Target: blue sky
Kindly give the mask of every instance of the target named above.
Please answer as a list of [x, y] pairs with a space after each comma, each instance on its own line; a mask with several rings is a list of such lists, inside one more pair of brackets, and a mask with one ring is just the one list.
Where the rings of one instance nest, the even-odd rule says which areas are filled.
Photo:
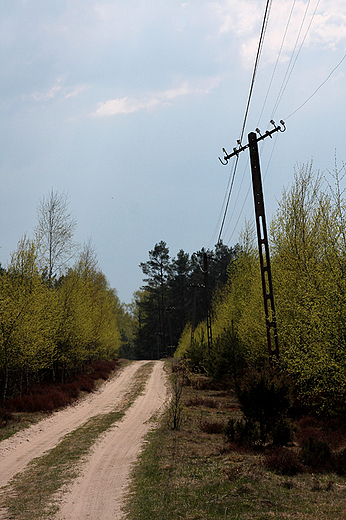
[[[123, 301], [129, 303], [133, 293], [143, 283], [139, 263], [148, 259], [148, 252], [158, 241], [165, 240], [173, 257], [181, 247], [189, 253], [215, 244], [220, 226], [219, 219], [233, 163], [223, 167], [218, 160], [223, 147], [231, 151], [240, 135], [266, 0], [260, 0], [159, 0], [118, 0], [101, 2], [92, 0], [11, 0], [0, 5], [1, 86], [0, 91], [0, 138], [0, 261], [5, 266], [23, 234], [34, 235], [37, 203], [52, 190], [69, 194], [70, 208], [77, 220], [76, 240], [82, 244], [91, 238], [102, 270]], [[292, 181], [294, 168], [313, 159], [316, 168], [325, 171], [334, 167], [335, 152], [340, 164], [345, 160], [345, 123], [346, 59], [318, 92], [299, 110], [290, 117], [324, 81], [346, 53], [346, 2], [342, 0], [273, 0], [245, 132], [270, 129], [269, 120], [287, 120], [287, 131], [265, 141], [260, 150], [268, 221], [275, 212], [283, 189]], [[250, 183], [249, 158], [246, 150], [241, 155], [222, 239], [230, 245], [235, 244], [246, 220], [253, 220], [253, 201], [248, 194]]]

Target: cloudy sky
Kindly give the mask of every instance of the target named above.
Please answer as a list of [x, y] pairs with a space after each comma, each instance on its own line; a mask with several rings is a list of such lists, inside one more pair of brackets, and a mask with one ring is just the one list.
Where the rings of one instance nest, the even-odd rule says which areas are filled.
[[[137, 264], [148, 259], [148, 252], [158, 241], [165, 240], [173, 257], [181, 248], [190, 253], [204, 247], [213, 247], [217, 240], [225, 195], [233, 165], [222, 166], [218, 160], [224, 146], [230, 152], [240, 136], [265, 7], [267, 0], [112, 0], [11, 0], [0, 4], [1, 87], [0, 92], [1, 137], [0, 142], [0, 261], [5, 266], [23, 234], [33, 235], [38, 201], [53, 189], [69, 195], [70, 207], [78, 222], [76, 238], [80, 244], [92, 239], [100, 266], [122, 301], [129, 303], [133, 293], [142, 284], [142, 273]], [[275, 211], [283, 189], [292, 181], [294, 167], [313, 159], [316, 168], [325, 171], [334, 167], [335, 152], [339, 162], [346, 161], [345, 130], [346, 61], [340, 62], [346, 53], [346, 0], [273, 0], [244, 136], [259, 127], [263, 133], [269, 126], [270, 119], [287, 121], [287, 131], [265, 141], [260, 150], [268, 221]], [[229, 245], [235, 244], [246, 219], [253, 220], [253, 203], [249, 195], [250, 178], [248, 151], [241, 153], [222, 239]]]

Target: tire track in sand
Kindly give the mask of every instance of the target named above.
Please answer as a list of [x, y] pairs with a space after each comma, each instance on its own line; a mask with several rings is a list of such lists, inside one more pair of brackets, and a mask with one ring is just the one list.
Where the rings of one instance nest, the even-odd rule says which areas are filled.
[[144, 393], [138, 398], [127, 412], [123, 420], [117, 423], [117, 426], [108, 430], [102, 439], [94, 445], [92, 452], [85, 463], [80, 477], [76, 479], [68, 493], [64, 497], [61, 509], [55, 520], [119, 520], [124, 517], [121, 510], [132, 465], [136, 460], [142, 444], [144, 436], [150, 428], [150, 420], [152, 416], [162, 409], [166, 399], [167, 391], [163, 362], [157, 360]]
[[25, 430], [19, 432], [10, 438], [0, 442], [0, 487], [6, 485], [14, 475], [23, 470], [30, 461], [55, 447], [61, 438], [83, 424], [91, 417], [114, 409], [119, 404], [130, 387], [136, 372], [147, 361], [138, 361], [132, 363], [120, 371], [97, 391], [89, 395], [77, 403], [53, 414], [45, 419]]

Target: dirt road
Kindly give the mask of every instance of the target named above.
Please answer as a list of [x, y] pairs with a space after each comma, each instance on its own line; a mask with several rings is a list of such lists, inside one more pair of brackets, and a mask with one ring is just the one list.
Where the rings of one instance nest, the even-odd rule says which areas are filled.
[[[150, 418], [161, 409], [166, 399], [166, 386], [162, 362], [156, 361], [144, 394], [137, 398], [121, 422], [116, 423], [94, 446], [92, 452], [84, 464], [82, 474], [63, 498], [63, 506], [58, 516], [59, 519], [70, 520], [86, 519], [95, 520], [110, 520], [122, 518], [121, 509], [121, 501], [131, 467], [139, 452], [143, 438], [150, 426]], [[4, 485], [33, 459], [53, 448], [63, 436], [85, 423], [90, 417], [115, 409], [131, 386], [136, 371], [144, 362], [135, 362], [125, 368], [114, 378], [109, 381], [98, 391], [75, 405], [56, 413], [25, 431], [20, 432], [11, 438], [0, 443], [0, 487]]]

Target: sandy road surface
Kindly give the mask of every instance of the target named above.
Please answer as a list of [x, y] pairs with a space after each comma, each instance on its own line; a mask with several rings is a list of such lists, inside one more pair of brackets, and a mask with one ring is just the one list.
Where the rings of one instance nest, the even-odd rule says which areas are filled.
[[124, 419], [106, 433], [102, 440], [94, 445], [93, 450], [88, 460], [84, 465], [82, 475], [73, 484], [69, 493], [65, 495], [62, 507], [56, 520], [117, 520], [123, 517], [121, 512], [122, 498], [128, 479], [132, 464], [136, 459], [144, 436], [150, 427], [150, 419], [157, 411], [161, 409], [166, 399], [166, 391], [165, 379], [162, 362], [156, 361], [144, 394], [139, 397], [128, 411]]
[[[33, 459], [41, 455], [55, 446], [63, 436], [72, 431], [84, 423], [91, 417], [115, 408], [131, 385], [135, 372], [144, 362], [138, 361], [122, 369], [115, 377], [108, 381], [96, 392], [76, 404], [56, 413], [35, 425], [18, 433], [9, 439], [0, 442], [0, 487], [6, 484], [15, 474], [19, 472]], [[158, 364], [155, 368], [157, 372], [159, 366], [162, 371], [162, 365]]]

